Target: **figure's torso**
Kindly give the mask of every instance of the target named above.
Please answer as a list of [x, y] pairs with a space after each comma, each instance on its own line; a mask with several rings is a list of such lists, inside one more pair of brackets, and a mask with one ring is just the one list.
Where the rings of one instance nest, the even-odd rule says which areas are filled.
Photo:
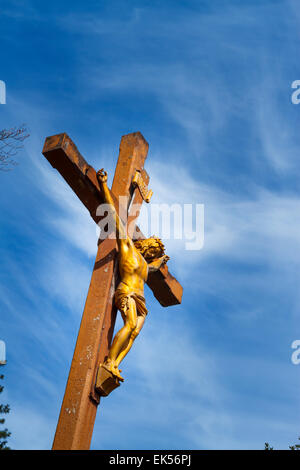
[[147, 280], [148, 274], [148, 267], [147, 263], [143, 257], [140, 253], [135, 247], [133, 243], [130, 239], [125, 240], [119, 240], [119, 256], [118, 254], [119, 261], [120, 283], [118, 287], [128, 288], [128, 292], [134, 292], [140, 295], [144, 296], [144, 284]]

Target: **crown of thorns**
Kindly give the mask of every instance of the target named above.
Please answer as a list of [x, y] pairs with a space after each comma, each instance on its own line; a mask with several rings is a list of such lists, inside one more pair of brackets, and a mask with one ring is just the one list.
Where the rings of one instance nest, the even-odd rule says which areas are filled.
[[145, 259], [149, 258], [148, 259], [153, 257], [153, 255], [149, 256], [149, 254], [147, 257], [147, 250], [151, 247], [157, 247], [161, 253], [161, 255], [163, 255], [165, 251], [165, 247], [160, 238], [154, 236], [150, 236], [152, 237], [142, 240], [138, 240], [134, 242], [135, 247], [137, 248]]

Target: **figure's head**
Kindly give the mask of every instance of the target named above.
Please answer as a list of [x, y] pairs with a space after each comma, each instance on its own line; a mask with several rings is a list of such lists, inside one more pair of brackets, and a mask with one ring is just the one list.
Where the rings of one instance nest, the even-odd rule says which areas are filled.
[[148, 263], [149, 263], [155, 259], [159, 258], [163, 256], [165, 252], [165, 248], [164, 245], [161, 240], [157, 237], [152, 236], [151, 238], [146, 239], [142, 240], [138, 240], [134, 242], [135, 247], [136, 247]]

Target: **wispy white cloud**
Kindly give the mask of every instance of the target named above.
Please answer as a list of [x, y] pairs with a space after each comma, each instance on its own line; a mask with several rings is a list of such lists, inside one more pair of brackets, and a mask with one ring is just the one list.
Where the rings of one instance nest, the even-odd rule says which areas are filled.
[[[186, 240], [166, 240], [167, 250], [176, 260], [182, 274], [187, 263], [195, 267], [195, 263], [201, 263], [209, 260], [213, 262], [218, 257], [232, 262], [259, 263], [275, 267], [278, 263], [291, 264], [299, 264], [300, 260], [296, 255], [299, 251], [300, 229], [300, 198], [289, 194], [278, 194], [277, 192], [258, 187], [252, 196], [237, 199], [234, 195], [218, 188], [201, 183], [191, 176], [184, 166], [171, 167], [167, 164], [149, 162], [149, 171], [151, 175], [151, 185], [154, 190], [153, 202], [160, 204], [167, 203], [170, 207], [174, 203], [204, 204], [205, 232], [203, 249], [190, 253], [185, 250]], [[146, 227], [149, 216], [147, 206], [142, 210], [141, 228]], [[163, 177], [168, 173], [168, 178]]]
[[51, 246], [51, 251], [40, 267], [40, 282], [49, 297], [54, 300], [56, 299], [62, 301], [68, 308], [72, 312], [78, 313], [78, 305], [84, 305], [84, 300], [87, 293], [93, 267], [93, 263], [87, 264], [82, 262], [76, 257], [72, 257], [72, 250], [66, 253]]

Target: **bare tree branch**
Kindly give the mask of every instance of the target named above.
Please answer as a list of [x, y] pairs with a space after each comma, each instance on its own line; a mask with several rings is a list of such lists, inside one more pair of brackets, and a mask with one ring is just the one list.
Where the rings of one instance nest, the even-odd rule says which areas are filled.
[[23, 143], [26, 138], [30, 136], [25, 125], [21, 125], [23, 126], [0, 130], [0, 171], [7, 171], [11, 170], [13, 165], [14, 166], [18, 163], [13, 160], [13, 157], [17, 154], [19, 150], [23, 148]]

